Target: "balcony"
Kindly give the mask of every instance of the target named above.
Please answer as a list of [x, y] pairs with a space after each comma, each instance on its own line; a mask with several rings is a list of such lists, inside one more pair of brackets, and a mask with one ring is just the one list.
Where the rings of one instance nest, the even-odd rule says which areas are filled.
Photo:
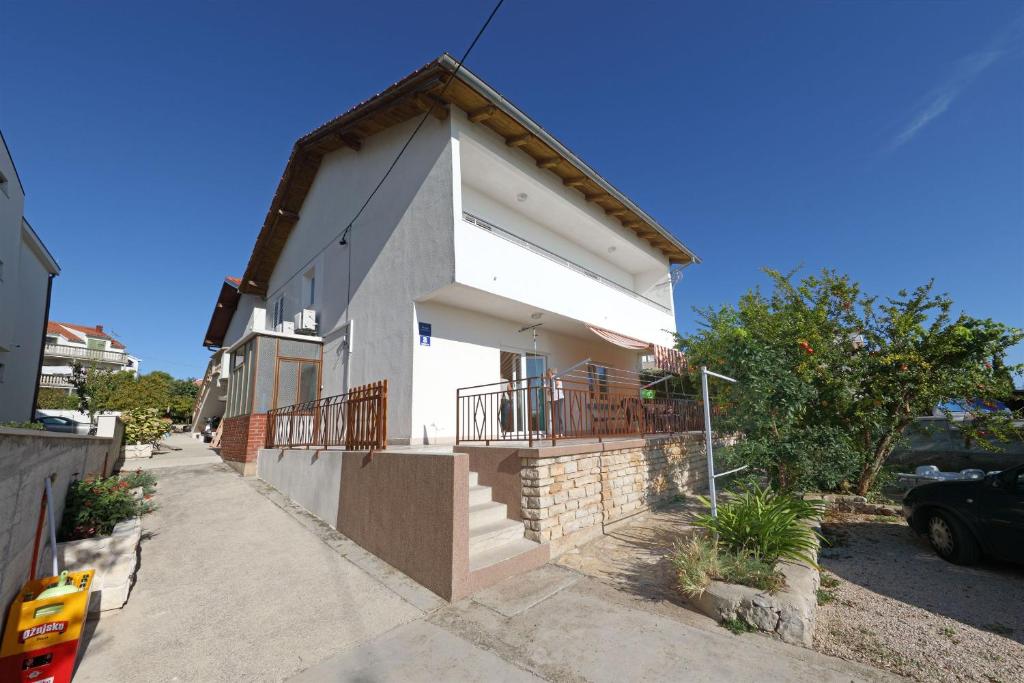
[[128, 361], [127, 354], [119, 351], [100, 350], [61, 344], [46, 344], [44, 350], [44, 356], [56, 358], [67, 358], [122, 365], [127, 365]]
[[42, 387], [67, 388], [72, 386], [72, 376], [64, 374], [44, 374], [40, 376], [39, 386]]

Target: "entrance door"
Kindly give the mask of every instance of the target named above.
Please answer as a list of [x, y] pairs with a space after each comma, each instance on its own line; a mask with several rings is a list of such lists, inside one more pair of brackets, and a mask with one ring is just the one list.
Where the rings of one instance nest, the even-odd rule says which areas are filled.
[[547, 368], [547, 360], [545, 356], [536, 353], [512, 351], [500, 351], [501, 376], [503, 380], [512, 384], [516, 397], [512, 404], [513, 416], [502, 416], [503, 431], [508, 432], [515, 431], [524, 434], [530, 430], [537, 433], [545, 431], [546, 413], [543, 398], [543, 377]]
[[544, 377], [547, 367], [547, 360], [545, 356], [532, 353], [524, 353], [521, 358], [520, 363], [521, 376], [523, 380], [523, 385], [526, 391], [520, 393], [522, 404], [520, 412], [526, 419], [526, 424], [522, 428], [538, 434], [546, 432], [546, 406], [543, 387]]

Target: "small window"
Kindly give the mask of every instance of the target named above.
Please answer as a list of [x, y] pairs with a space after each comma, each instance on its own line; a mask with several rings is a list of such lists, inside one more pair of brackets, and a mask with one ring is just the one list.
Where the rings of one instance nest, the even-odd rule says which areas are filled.
[[9, 196], [8, 184], [8, 180], [6, 176], [0, 171], [0, 191], [2, 191], [4, 195]]
[[273, 308], [273, 319], [272, 326], [274, 330], [279, 330], [283, 324], [284, 320], [284, 304], [283, 295], [275, 301]]
[[5, 365], [4, 363], [0, 363], [0, 383], [4, 383], [5, 371]]
[[315, 300], [316, 286], [315, 268], [311, 268], [303, 275], [303, 300], [305, 304], [305, 307], [312, 308]]

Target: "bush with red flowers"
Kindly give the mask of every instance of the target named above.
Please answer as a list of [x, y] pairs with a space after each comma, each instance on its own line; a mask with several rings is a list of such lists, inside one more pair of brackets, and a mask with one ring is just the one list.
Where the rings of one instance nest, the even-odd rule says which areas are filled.
[[133, 495], [131, 482], [117, 477], [89, 478], [72, 483], [68, 490], [62, 522], [59, 532], [59, 541], [75, 540], [110, 534], [117, 523], [148, 512], [154, 508], [147, 500], [139, 500]]

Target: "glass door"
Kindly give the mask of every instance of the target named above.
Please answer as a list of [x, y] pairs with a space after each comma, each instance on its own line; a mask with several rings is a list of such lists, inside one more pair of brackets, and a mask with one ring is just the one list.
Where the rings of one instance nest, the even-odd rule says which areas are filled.
[[529, 395], [528, 405], [523, 405], [519, 414], [526, 416], [528, 423], [522, 427], [534, 433], [540, 434], [546, 432], [547, 419], [544, 386], [544, 378], [547, 367], [547, 360], [545, 356], [532, 353], [524, 353], [521, 358], [521, 375], [526, 392], [521, 392], [522, 400], [525, 404]]

